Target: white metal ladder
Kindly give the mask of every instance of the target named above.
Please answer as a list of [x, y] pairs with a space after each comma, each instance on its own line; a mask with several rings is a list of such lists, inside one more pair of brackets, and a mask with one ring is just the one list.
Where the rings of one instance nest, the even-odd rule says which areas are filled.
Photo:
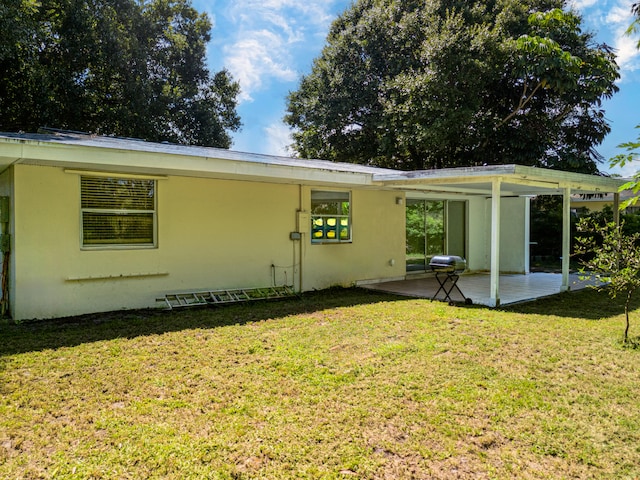
[[163, 297], [155, 299], [158, 301], [165, 302], [169, 310], [176, 308], [195, 306], [212, 305], [233, 303], [291, 297], [295, 295], [291, 286], [279, 286], [277, 287], [245, 288], [241, 289], [232, 289], [214, 290], [167, 294]]

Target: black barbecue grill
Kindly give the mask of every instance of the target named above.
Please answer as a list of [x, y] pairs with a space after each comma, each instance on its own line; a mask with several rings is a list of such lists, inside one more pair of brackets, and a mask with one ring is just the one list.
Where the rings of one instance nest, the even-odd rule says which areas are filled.
[[445, 300], [452, 304], [454, 303], [450, 295], [455, 288], [463, 298], [466, 304], [472, 304], [472, 300], [464, 295], [457, 285], [459, 274], [466, 270], [466, 260], [458, 256], [448, 255], [436, 255], [431, 258], [429, 265], [431, 270], [435, 272], [435, 276], [440, 286], [438, 290], [431, 300], [435, 300], [440, 291], [444, 292], [445, 296]]

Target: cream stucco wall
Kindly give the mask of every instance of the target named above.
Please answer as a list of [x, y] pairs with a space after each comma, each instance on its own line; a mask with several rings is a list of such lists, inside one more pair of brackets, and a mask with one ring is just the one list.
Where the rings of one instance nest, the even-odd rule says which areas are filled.
[[398, 277], [404, 274], [404, 207], [395, 203], [397, 192], [352, 189], [353, 243], [337, 245], [311, 245], [308, 235], [303, 235], [302, 240], [291, 240], [288, 235], [297, 229], [297, 212], [310, 210], [310, 186], [209, 179], [174, 176], [158, 180], [157, 192], [158, 230], [158, 248], [82, 250], [80, 236], [80, 176], [55, 167], [14, 165], [15, 238], [12, 301], [12, 314], [15, 319], [47, 318], [118, 309], [152, 307], [156, 305], [155, 299], [165, 293], [211, 289], [267, 286], [286, 283], [305, 290], [352, 284], [357, 281]]
[[[527, 197], [501, 198], [500, 223], [500, 271], [504, 273], [526, 273], [526, 244], [529, 240], [527, 236], [528, 229], [527, 224], [528, 220], [525, 215], [526, 203], [530, 201]], [[491, 259], [491, 198], [472, 198], [469, 202], [469, 249], [468, 268], [473, 271], [490, 271]]]
[[490, 241], [490, 224], [486, 223], [490, 220], [490, 211], [488, 218], [486, 208], [486, 199], [483, 197], [473, 197], [469, 199], [468, 208], [468, 242], [467, 249], [468, 253], [467, 262], [467, 268], [472, 271], [479, 271], [488, 270], [489, 262], [486, 255], [487, 239], [487, 234]]
[[[397, 205], [398, 192], [391, 192], [372, 190], [351, 190], [352, 242], [336, 244], [312, 244], [308, 241], [303, 242], [303, 260], [302, 264], [305, 290], [326, 288], [334, 285], [348, 286], [360, 281], [368, 281], [402, 277], [405, 273], [405, 210], [404, 201]], [[310, 209], [310, 197], [311, 187], [304, 189], [305, 209]], [[327, 188], [317, 187], [322, 190]]]
[[526, 273], [525, 268], [526, 258], [529, 254], [525, 249], [526, 245], [529, 241], [528, 234], [529, 229], [525, 223], [529, 221], [525, 214], [525, 204], [529, 202], [529, 198], [523, 197], [517, 197], [513, 198], [502, 198], [501, 203], [500, 260], [500, 271], [506, 273]]

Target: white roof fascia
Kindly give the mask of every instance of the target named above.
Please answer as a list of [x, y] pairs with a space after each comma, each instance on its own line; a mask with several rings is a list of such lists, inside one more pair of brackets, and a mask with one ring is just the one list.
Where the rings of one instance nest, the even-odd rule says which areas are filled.
[[516, 165], [504, 165], [426, 170], [407, 172], [353, 164], [245, 153], [216, 148], [146, 142], [139, 140], [76, 134], [28, 134], [0, 133], [0, 169], [14, 163], [55, 166], [76, 170], [153, 175], [173, 175], [287, 183], [368, 186], [426, 193], [458, 195], [491, 195], [491, 182], [499, 178], [502, 184], [502, 195], [525, 195], [560, 194], [568, 187], [575, 193], [599, 193], [616, 192], [626, 180]]
[[61, 167], [69, 169], [152, 175], [176, 175], [230, 179], [265, 180], [287, 183], [311, 183], [364, 186], [373, 185], [372, 172], [389, 172], [391, 171], [358, 165], [251, 154], [246, 154], [211, 148], [160, 144], [133, 140], [107, 139], [86, 139], [66, 136], [63, 141], [47, 136], [7, 137], [0, 133], [0, 148], [3, 152], [7, 146], [12, 158], [19, 157], [12, 163]]
[[[438, 190], [445, 188], [452, 188], [477, 194], [478, 190], [491, 194], [490, 183], [495, 179], [500, 179], [504, 188], [503, 195], [509, 191], [509, 185], [529, 187], [526, 192], [522, 189], [513, 188], [513, 193], [520, 195], [561, 194], [564, 188], [568, 188], [578, 193], [616, 192], [626, 181], [621, 179], [517, 165], [502, 165], [498, 166], [468, 167], [461, 168], [394, 173], [395, 174], [374, 174], [373, 178], [386, 186], [398, 188], [418, 188]], [[487, 184], [480, 188], [479, 184]], [[472, 186], [477, 184], [478, 188]]]
[[413, 179], [417, 180], [431, 178], [440, 178], [447, 179], [455, 178], [482, 177], [509, 174], [514, 174], [516, 165], [511, 164], [509, 165], [498, 165], [475, 167], [466, 167], [448, 168], [424, 170], [406, 171], [391, 172], [387, 174], [382, 173], [376, 176], [377, 179], [384, 181], [404, 178], [405, 179]]

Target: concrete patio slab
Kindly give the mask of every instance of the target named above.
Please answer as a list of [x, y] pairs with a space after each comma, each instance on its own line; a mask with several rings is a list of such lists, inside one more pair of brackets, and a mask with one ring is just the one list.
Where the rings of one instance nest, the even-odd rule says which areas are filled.
[[[504, 305], [528, 301], [560, 293], [562, 281], [562, 274], [556, 273], [535, 272], [537, 273], [500, 275], [499, 279], [500, 293], [500, 304]], [[420, 298], [433, 298], [440, 286], [435, 277], [430, 274], [421, 278], [408, 278], [403, 280], [364, 285], [361, 286], [364, 288]], [[464, 296], [471, 299], [474, 304], [490, 306], [490, 274], [462, 274], [459, 279], [457, 284]], [[569, 284], [571, 291], [583, 289], [596, 284], [594, 280], [581, 280], [577, 274], [570, 274]], [[464, 302], [463, 298], [454, 288], [450, 297], [457, 302]], [[446, 299], [444, 294], [441, 290], [435, 299], [440, 300]]]

